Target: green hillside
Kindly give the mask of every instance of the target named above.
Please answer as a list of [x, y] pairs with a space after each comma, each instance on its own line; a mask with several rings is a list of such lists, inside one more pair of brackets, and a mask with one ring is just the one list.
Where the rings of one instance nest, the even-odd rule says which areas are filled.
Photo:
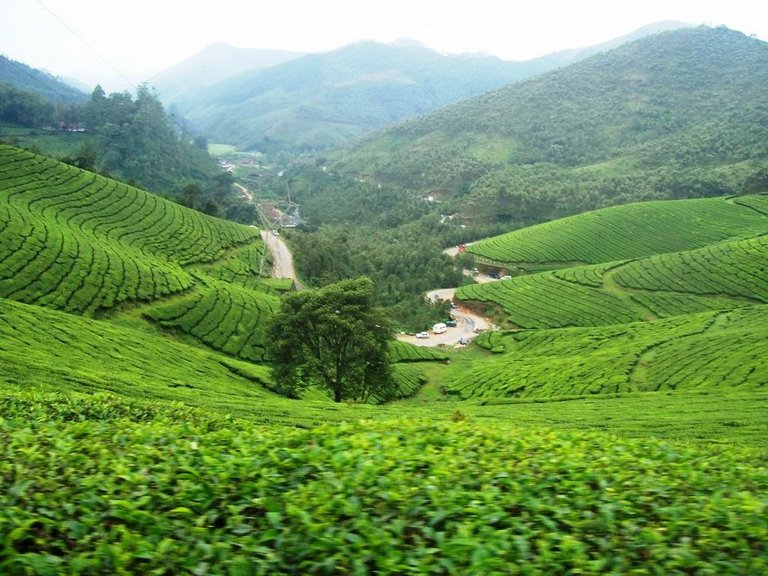
[[243, 148], [264, 151], [321, 149], [340, 144], [371, 130], [403, 118], [423, 113], [441, 105], [481, 93], [530, 74], [525, 64], [484, 56], [450, 56], [439, 54], [419, 44], [382, 44], [368, 41], [349, 45], [327, 53], [305, 55], [280, 64], [235, 75], [194, 94], [190, 94], [175, 103], [189, 120], [213, 139]]
[[768, 108], [768, 43], [725, 28], [698, 27], [652, 35], [553, 72], [473, 98], [377, 133], [334, 156], [328, 167], [337, 173], [441, 199], [441, 214], [457, 213], [469, 228], [503, 222], [518, 227], [615, 204], [639, 200], [710, 196], [765, 191], [768, 156], [765, 112]]
[[[31, 319], [14, 319], [6, 312], [10, 352], [21, 351], [4, 369], [28, 386], [67, 376], [87, 389], [113, 390], [125, 395], [136, 380], [149, 379], [136, 388], [140, 396], [154, 397], [153, 387], [159, 382], [163, 399], [167, 386], [194, 390], [198, 381], [225, 388], [248, 407], [252, 395], [264, 396], [262, 385], [270, 383], [267, 368], [236, 361], [265, 363], [265, 325], [278, 308], [280, 295], [291, 289], [291, 282], [261, 278], [263, 244], [257, 229], [206, 216], [135, 188], [20, 149], [0, 146], [0, 298], [86, 316], [113, 321], [109, 326], [88, 323], [62, 328], [66, 336], [48, 342], [42, 333], [26, 331], [36, 325]], [[396, 368], [401, 397], [413, 394], [425, 379], [416, 365]], [[443, 360], [444, 355], [419, 353], [404, 344], [393, 348], [392, 362]], [[178, 357], [187, 357], [188, 366], [210, 362], [211, 349], [227, 355], [214, 360], [214, 372], [174, 370]], [[209, 349], [203, 356], [174, 350], [160, 334]], [[94, 349], [93, 359], [65, 352], [79, 332], [84, 339], [78, 350]], [[38, 324], [65, 323], [64, 317], [45, 317]], [[179, 401], [190, 402], [190, 394], [170, 396]], [[125, 362], [123, 366], [109, 360], [113, 352]], [[121, 338], [121, 326], [140, 330], [138, 334], [129, 331]], [[55, 356], [67, 357], [66, 362], [51, 362]], [[144, 353], [134, 357], [143, 340]], [[251, 392], [240, 392], [244, 382]], [[116, 369], [120, 377], [108, 377]]]
[[511, 325], [522, 328], [553, 328], [573, 326], [593, 326], [623, 323], [668, 316], [739, 307], [751, 304], [768, 302], [768, 236], [762, 235], [749, 239], [728, 241], [690, 251], [657, 255], [638, 260], [571, 268], [517, 277], [497, 282], [464, 286], [457, 291], [456, 297], [461, 300], [482, 302], [496, 305], [507, 314], [506, 321]]
[[[285, 188], [285, 180], [311, 226], [295, 240], [303, 247], [296, 264], [307, 283], [321, 285], [342, 275], [368, 274], [374, 268], [381, 299], [406, 327], [409, 319], [428, 316], [419, 306], [424, 289], [458, 284], [439, 280], [427, 263], [449, 270], [433, 247], [444, 248], [603, 208], [636, 203], [632, 213], [605, 211], [558, 229], [564, 237], [541, 246], [537, 239], [547, 228], [529, 230], [530, 240], [514, 235], [514, 252], [489, 240], [469, 249], [484, 257], [529, 270], [551, 269], [563, 264], [606, 262], [698, 247], [735, 236], [728, 229], [749, 230], [760, 212], [714, 202], [699, 204], [689, 221], [670, 204], [666, 214], [654, 213], [649, 201], [749, 195], [768, 191], [768, 123], [764, 117], [768, 106], [768, 43], [725, 28], [698, 27], [649, 36], [550, 73], [461, 102], [370, 135], [349, 146], [314, 159], [296, 161], [273, 186]], [[371, 249], [371, 239], [407, 265], [399, 267], [377, 257], [381, 250]], [[330, 266], [317, 268], [332, 244], [336, 255]], [[419, 313], [409, 314], [398, 309], [394, 297]], [[628, 231], [620, 241], [615, 234], [605, 241], [604, 233]]]
[[214, 219], [143, 191], [44, 157], [6, 146], [0, 146], [0, 220], [4, 224], [0, 232], [0, 259], [2, 263], [0, 297], [88, 315], [107, 310], [124, 301], [148, 301], [192, 288], [196, 281], [184, 265], [218, 259], [227, 249], [258, 239], [258, 230]]
[[753, 195], [740, 197], [678, 200], [636, 203], [593, 211], [525, 228], [478, 242], [468, 247], [468, 251], [483, 259], [516, 269], [558, 268], [570, 263], [593, 264], [648, 256], [661, 253], [689, 250], [730, 238], [747, 236], [765, 232], [768, 228], [768, 196]]
[[487, 333], [477, 341], [494, 354], [472, 360], [444, 385], [449, 392], [464, 398], [547, 398], [673, 390], [704, 390], [726, 397], [733, 390], [762, 390], [768, 380], [764, 358], [768, 350], [768, 306], [756, 306], [727, 311], [675, 316], [667, 319], [588, 328], [569, 328]]
[[18, 89], [34, 93], [49, 101], [64, 104], [81, 103], [85, 101], [87, 97], [85, 93], [48, 73], [31, 67], [21, 62], [16, 61], [0, 53], [0, 85], [5, 84], [11, 85]]
[[479, 333], [471, 346], [433, 350], [393, 342], [389, 351], [401, 399], [381, 406], [331, 402], [316, 388], [297, 401], [275, 395], [264, 359], [264, 324], [290, 286], [261, 279], [264, 247], [257, 229], [211, 218], [134, 188], [18, 149], [0, 146], [0, 555], [1, 574], [768, 574], [768, 367], [768, 248], [766, 196], [733, 196], [734, 192], [766, 191], [766, 44], [727, 30], [701, 28], [644, 40], [533, 81], [482, 97], [369, 139], [344, 161], [312, 159], [278, 183], [306, 184], [319, 231], [294, 241], [302, 257], [322, 274], [355, 274], [380, 262], [388, 296], [405, 304], [405, 313], [418, 317], [399, 274], [419, 271], [418, 298], [433, 278], [459, 275], [439, 253], [440, 241], [472, 238], [480, 229], [514, 226], [637, 199], [719, 196], [705, 200], [639, 204], [595, 212], [477, 244], [476, 253], [519, 267], [566, 267], [458, 289], [457, 298], [498, 316], [502, 329]]

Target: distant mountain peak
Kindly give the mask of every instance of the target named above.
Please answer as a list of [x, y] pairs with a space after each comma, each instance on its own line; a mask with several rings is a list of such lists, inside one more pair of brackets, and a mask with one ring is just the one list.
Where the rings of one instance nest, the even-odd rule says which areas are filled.
[[413, 48], [419, 48], [431, 50], [431, 48], [419, 41], [414, 39], [404, 38], [399, 38], [389, 43], [389, 45], [398, 47]]

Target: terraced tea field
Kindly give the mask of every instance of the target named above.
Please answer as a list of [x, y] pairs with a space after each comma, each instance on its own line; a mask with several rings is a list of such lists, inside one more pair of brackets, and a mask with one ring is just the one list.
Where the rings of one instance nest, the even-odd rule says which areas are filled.
[[228, 249], [258, 239], [257, 230], [208, 217], [142, 191], [34, 154], [0, 145], [0, 297], [86, 315], [91, 315], [125, 301], [150, 301], [189, 289], [196, 283], [183, 265], [216, 260]]
[[661, 320], [588, 328], [545, 329], [514, 332], [488, 332], [476, 340], [494, 354], [476, 358], [457, 371], [455, 376], [444, 385], [447, 390], [464, 398], [545, 398], [619, 394], [637, 392], [693, 389], [728, 390], [760, 390], [768, 386], [768, 366], [764, 361], [768, 348], [768, 306], [763, 305], [729, 311], [677, 316]]
[[567, 268], [488, 283], [461, 287], [456, 293], [457, 299], [468, 302], [476, 301], [496, 305], [503, 311], [510, 326], [528, 329], [610, 325], [706, 311], [736, 308], [768, 301], [768, 236], [762, 235], [750, 239], [726, 241], [691, 251], [663, 254], [637, 260]]
[[756, 195], [731, 198], [714, 198], [644, 202], [602, 209], [541, 224], [478, 242], [468, 247], [468, 251], [483, 259], [514, 269], [521, 268], [532, 270], [578, 264], [592, 264], [645, 257], [656, 254], [691, 250], [728, 239], [748, 237], [767, 232], [768, 196]]

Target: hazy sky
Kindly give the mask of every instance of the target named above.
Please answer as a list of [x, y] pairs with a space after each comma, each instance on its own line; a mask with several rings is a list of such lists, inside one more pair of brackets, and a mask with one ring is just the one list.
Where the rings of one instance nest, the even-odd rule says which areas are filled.
[[443, 53], [467, 52], [484, 53], [518, 61], [562, 49], [580, 47], [607, 41], [655, 21], [676, 20], [694, 24], [725, 25], [768, 41], [768, 4], [760, 0], [637, 0], [632, 2], [593, 0], [570, 1], [532, 0], [524, 3], [511, 0], [375, 0], [210, 0], [0, 0], [0, 53], [32, 66], [43, 68], [57, 75], [75, 76], [86, 70], [101, 76], [116, 74], [104, 60], [124, 75], [152, 74], [194, 55], [210, 43], [223, 41], [239, 47], [271, 48], [311, 52], [328, 51], [364, 38], [387, 42], [400, 38], [414, 38]]

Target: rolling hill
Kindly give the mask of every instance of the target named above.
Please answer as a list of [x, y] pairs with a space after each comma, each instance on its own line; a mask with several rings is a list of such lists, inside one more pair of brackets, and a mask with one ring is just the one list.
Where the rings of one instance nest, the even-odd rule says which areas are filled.
[[505, 85], [558, 68], [644, 35], [686, 25], [674, 22], [662, 22], [645, 27], [629, 35], [607, 43], [578, 50], [564, 51], [528, 61], [512, 62], [479, 55], [443, 55], [413, 41], [398, 41], [387, 45], [365, 41], [322, 54], [311, 54], [264, 69], [256, 69], [224, 79], [215, 86], [194, 93], [188, 89], [186, 97], [173, 99], [179, 110], [210, 138], [243, 148], [269, 151], [278, 149], [309, 150], [326, 148], [344, 143], [369, 131]]
[[[344, 175], [442, 200], [441, 213], [458, 213], [465, 225], [480, 228], [499, 221], [517, 227], [633, 200], [665, 199], [762, 191], [766, 188], [768, 84], [768, 44], [727, 28], [698, 27], [681, 29], [649, 36], [552, 72], [484, 94], [377, 133], [332, 157], [325, 169]], [[315, 194], [323, 193], [318, 183]]]
[[[626, 304], [642, 290], [653, 303], [666, 291], [735, 303], [697, 314], [670, 310], [666, 318], [574, 328], [487, 332], [473, 350], [426, 352], [397, 343], [391, 351], [404, 396], [419, 391], [418, 397], [383, 406], [334, 404], [326, 400], [287, 400], [268, 391], [268, 370], [248, 357], [258, 346], [258, 325], [264, 317], [250, 303], [278, 303], [280, 287], [259, 280], [257, 264], [263, 249], [256, 229], [204, 216], [137, 189], [22, 150], [0, 146], [0, 500], [0, 573], [49, 573], [507, 573], [510, 567], [545, 573], [757, 573], [765, 572], [768, 477], [764, 466], [768, 428], [765, 356], [768, 342], [765, 276], [766, 237], [755, 232], [765, 205], [764, 196], [676, 203], [654, 229], [649, 214], [628, 205], [626, 213], [638, 216], [637, 236], [700, 228], [701, 238], [640, 243], [647, 250], [697, 246], [688, 250], [551, 271], [492, 284], [486, 289], [500, 291], [524, 281], [534, 288], [554, 281], [589, 293], [602, 291]], [[551, 238], [568, 229], [587, 236], [605, 213], [549, 227]], [[597, 259], [618, 256], [632, 244], [615, 242], [606, 253], [589, 255], [584, 244], [563, 251]], [[591, 311], [571, 303], [561, 306], [588, 326]], [[565, 296], [559, 289], [538, 302], [557, 302]], [[650, 206], [664, 214], [663, 202]]]
[[[761, 358], [768, 339], [766, 318], [768, 253], [768, 195], [745, 196], [629, 204], [554, 221], [487, 240], [471, 247], [479, 254], [494, 256], [519, 275], [503, 281], [462, 287], [455, 295], [460, 300], [494, 308], [503, 330], [483, 335], [478, 342], [492, 354], [469, 363], [445, 385], [447, 392], [465, 398], [533, 398], [688, 389], [721, 391], [726, 388], [761, 390], [768, 381]], [[544, 272], [525, 274], [519, 265], [533, 270], [551, 268]], [[577, 262], [597, 262], [578, 266]]]
[[195, 94], [219, 82], [241, 73], [263, 69], [303, 56], [303, 53], [277, 50], [266, 50], [250, 48], [237, 48], [225, 43], [217, 43], [208, 46], [197, 54], [151, 77], [147, 82], [157, 89], [161, 99], [166, 106], [180, 106], [184, 108], [187, 101], [195, 98]]
[[635, 203], [593, 211], [540, 224], [483, 240], [467, 247], [468, 251], [482, 260], [510, 269], [515, 273], [518, 269], [533, 270], [564, 267], [570, 263], [593, 264], [693, 249], [731, 238], [737, 238], [765, 232], [768, 213], [768, 198], [764, 195], [749, 195], [744, 196]]
[[[212, 218], [131, 186], [32, 153], [0, 145], [0, 302], [13, 301], [111, 322], [109, 327], [81, 320], [67, 322], [66, 316], [51, 316], [49, 322], [58, 326], [54, 343], [44, 340], [50, 334], [34, 332], [35, 322], [29, 319], [13, 320], [14, 315], [46, 314], [13, 307], [5, 311], [9, 333], [6, 368], [15, 382], [28, 371], [21, 381], [28, 384], [51, 369], [55, 378], [67, 374], [87, 389], [100, 388], [125, 392], [127, 384], [142, 376], [194, 390], [196, 378], [173, 371], [173, 363], [187, 357], [186, 364], [210, 363], [212, 350], [221, 353], [218, 372], [197, 374], [215, 384], [228, 380], [239, 398], [243, 381], [259, 389], [270, 382], [265, 362], [265, 324], [279, 307], [279, 295], [291, 288], [289, 283], [260, 278], [265, 250], [258, 229]], [[66, 362], [51, 366], [39, 358], [64, 355], [79, 330], [94, 349], [92, 361], [75, 354]], [[397, 372], [403, 396], [412, 393], [424, 379], [416, 367], [399, 366]], [[174, 351], [162, 337], [174, 335], [179, 341], [205, 348], [208, 355], [178, 348]], [[414, 356], [400, 346], [392, 355], [393, 363], [413, 361]], [[440, 355], [419, 354], [419, 361], [442, 360]], [[15, 354], [20, 343], [28, 343], [33, 350]], [[106, 377], [123, 362], [113, 383]], [[114, 350], [121, 362], [105, 361]], [[10, 336], [23, 325], [21, 340]], [[142, 340], [148, 353], [136, 354]], [[121, 339], [118, 326], [128, 331]]]
[[44, 71], [33, 68], [25, 64], [11, 59], [4, 55], [0, 55], [0, 83], [9, 83], [17, 88], [35, 93], [50, 101], [63, 104], [82, 103], [87, 99], [87, 94], [56, 77]]

